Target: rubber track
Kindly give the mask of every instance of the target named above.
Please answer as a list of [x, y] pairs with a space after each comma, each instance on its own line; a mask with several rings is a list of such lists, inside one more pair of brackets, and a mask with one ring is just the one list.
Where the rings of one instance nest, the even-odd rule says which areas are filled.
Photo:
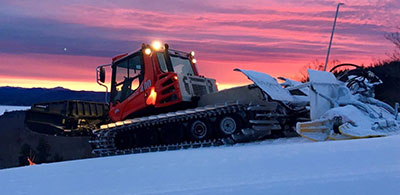
[[[90, 142], [95, 148], [92, 152], [99, 156], [106, 156], [126, 154], [152, 152], [174, 150], [193, 148], [217, 146], [226, 145], [230, 145], [241, 142], [246, 142], [255, 141], [270, 134], [271, 130], [279, 130], [277, 126], [279, 124], [275, 117], [279, 115], [265, 107], [258, 105], [247, 105], [236, 103], [226, 103], [224, 104], [220, 104], [192, 109], [157, 115], [133, 119], [109, 124], [101, 129], [93, 131], [95, 137]], [[145, 128], [158, 125], [165, 125], [176, 122], [184, 122], [192, 120], [213, 117], [217, 117], [236, 113], [240, 112], [249, 115], [251, 111], [255, 117], [254, 117], [246, 123], [252, 123], [257, 122], [257, 116], [259, 120], [264, 122], [262, 128], [258, 125], [258, 128], [247, 128], [240, 131], [227, 137], [196, 141], [185, 141], [180, 143], [165, 145], [156, 145], [145, 147], [126, 149], [121, 150], [115, 147], [114, 140], [116, 134], [130, 132], [135, 132], [136, 129]], [[264, 118], [258, 117], [261, 113]], [[268, 116], [264, 114], [268, 112]]]

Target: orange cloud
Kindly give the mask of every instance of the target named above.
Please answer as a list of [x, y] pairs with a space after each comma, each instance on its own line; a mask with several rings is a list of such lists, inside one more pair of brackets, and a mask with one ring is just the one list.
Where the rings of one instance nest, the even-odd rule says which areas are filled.
[[94, 81], [78, 81], [80, 80], [75, 81], [61, 80], [53, 79], [33, 78], [11, 77], [2, 77], [4, 76], [0, 77], [0, 86], [11, 86], [15, 87], [34, 88], [38, 87], [43, 88], [50, 88], [61, 87], [74, 90], [99, 91], [105, 91], [105, 88], [100, 86]]

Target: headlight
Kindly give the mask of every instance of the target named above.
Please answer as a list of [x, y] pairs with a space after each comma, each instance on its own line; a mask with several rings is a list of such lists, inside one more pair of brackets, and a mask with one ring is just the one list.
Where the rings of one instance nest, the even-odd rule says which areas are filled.
[[151, 49], [150, 48], [146, 48], [145, 51], [144, 51], [146, 55], [150, 55], [151, 53]]

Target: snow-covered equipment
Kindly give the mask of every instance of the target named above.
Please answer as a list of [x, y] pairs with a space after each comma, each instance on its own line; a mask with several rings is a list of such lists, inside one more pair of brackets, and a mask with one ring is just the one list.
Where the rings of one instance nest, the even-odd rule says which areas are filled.
[[[357, 75], [347, 71], [339, 77], [348, 79], [344, 83], [329, 72], [309, 70], [310, 82], [304, 83], [280, 77], [281, 83], [270, 75], [251, 70], [235, 69], [249, 78], [254, 84], [218, 91], [215, 80], [200, 75], [197, 71], [194, 54], [170, 49], [167, 43], [162, 49], [143, 44], [141, 50], [113, 58], [110, 103], [67, 101], [36, 104], [27, 113], [26, 121], [29, 127], [37, 132], [73, 136], [91, 136], [90, 142], [93, 147], [93, 153], [100, 155], [109, 155], [157, 151], [258, 141], [262, 139], [300, 135], [313, 140], [342, 139], [383, 136], [397, 132], [400, 125], [396, 115], [398, 110], [374, 98], [374, 86], [383, 82], [371, 72], [363, 70]], [[105, 71], [103, 66], [99, 66], [96, 70], [99, 83], [105, 83]]]
[[[398, 109], [394, 108], [387, 104], [374, 98], [374, 86], [383, 83], [374, 73], [359, 68], [358, 73], [350, 75], [348, 70], [338, 77], [342, 78], [346, 75], [348, 79], [345, 83], [339, 80], [330, 72], [326, 72], [313, 70], [308, 70], [310, 82], [309, 83], [310, 115], [311, 121], [307, 122], [298, 122], [296, 126], [297, 133], [306, 138], [316, 141], [344, 139], [364, 138], [384, 136], [398, 133], [400, 129], [400, 120], [396, 117]], [[346, 66], [350, 64], [343, 64], [336, 67]], [[350, 65], [353, 66], [360, 67], [355, 65]]]

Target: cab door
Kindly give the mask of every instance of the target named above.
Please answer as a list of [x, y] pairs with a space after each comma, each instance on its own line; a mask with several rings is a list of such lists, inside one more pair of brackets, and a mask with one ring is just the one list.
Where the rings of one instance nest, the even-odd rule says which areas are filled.
[[110, 115], [113, 120], [116, 121], [122, 120], [132, 113], [144, 108], [145, 104], [145, 98], [142, 90], [139, 90], [141, 85], [143, 84], [144, 74], [144, 69], [142, 56], [140, 51], [133, 54], [118, 61], [114, 65], [113, 82], [111, 100], [113, 104]]

